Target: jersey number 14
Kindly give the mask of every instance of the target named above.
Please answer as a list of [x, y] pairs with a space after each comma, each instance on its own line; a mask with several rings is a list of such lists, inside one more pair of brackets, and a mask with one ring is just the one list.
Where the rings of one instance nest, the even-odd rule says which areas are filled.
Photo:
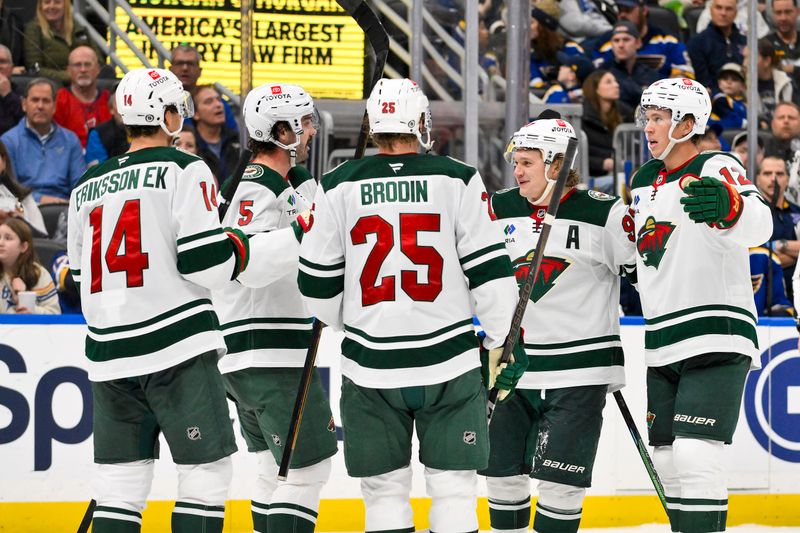
[[[109, 273], [126, 272], [126, 287], [143, 287], [143, 273], [149, 266], [148, 254], [141, 251], [141, 224], [140, 199], [125, 201], [115, 226], [105, 254], [101, 253], [103, 206], [101, 205], [92, 210], [89, 217], [89, 221], [92, 228], [92, 238], [90, 262], [91, 274], [91, 294], [103, 291], [102, 281], [103, 267], [102, 263], [104, 259]], [[124, 248], [124, 253], [120, 254], [120, 248]]]

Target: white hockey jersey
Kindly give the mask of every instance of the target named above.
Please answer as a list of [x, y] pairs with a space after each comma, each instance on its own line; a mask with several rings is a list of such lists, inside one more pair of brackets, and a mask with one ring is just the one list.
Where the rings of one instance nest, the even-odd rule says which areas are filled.
[[[283, 253], [295, 255], [294, 263], [287, 268], [281, 267], [281, 277], [261, 288], [247, 288], [233, 281], [223, 290], [214, 291], [213, 298], [228, 350], [219, 363], [220, 371], [226, 373], [252, 367], [302, 367], [311, 338], [312, 318], [303, 301], [297, 286], [297, 257], [299, 245], [296, 239], [291, 239]], [[304, 167], [294, 167], [286, 179], [262, 164], [252, 164], [247, 167], [231, 201], [231, 207], [226, 213], [224, 225], [240, 229], [248, 234], [272, 231], [289, 227], [299, 213], [310, 208], [317, 183]]]
[[[609, 391], [617, 390], [625, 384], [624, 359], [619, 328], [619, 276], [635, 269], [633, 222], [622, 199], [597, 192], [572, 189], [562, 199], [547, 242], [539, 274], [523, 318], [525, 348], [529, 358], [529, 368], [516, 387], [527, 389], [548, 389], [593, 385], [609, 385]], [[528, 273], [547, 207], [533, 205], [519, 194], [519, 187], [494, 193], [491, 202], [492, 214], [503, 233], [518, 283], [522, 286]]]
[[418, 154], [380, 155], [344, 163], [323, 177], [315, 197], [314, 225], [301, 244], [299, 283], [312, 314], [333, 328], [344, 330], [342, 373], [358, 385], [373, 388], [391, 388], [442, 383], [480, 366], [472, 316], [474, 311], [487, 334], [484, 344], [488, 349], [501, 345], [508, 331], [518, 293], [500, 231], [490, 220], [487, 211], [488, 196], [477, 170], [447, 157]]
[[173, 148], [164, 147], [144, 149], [113, 158], [88, 170], [71, 193], [68, 224], [68, 253], [74, 280], [79, 284], [83, 311], [89, 330], [86, 340], [86, 354], [89, 359], [89, 378], [93, 381], [103, 381], [146, 374], [166, 369], [210, 350], [223, 354], [225, 345], [212, 304], [210, 289], [227, 285], [234, 274], [235, 259], [231, 242], [220, 226], [215, 200], [215, 182], [209, 168], [200, 158]]
[[[645, 322], [645, 352], [647, 365], [653, 367], [666, 365], [701, 354], [715, 352], [739, 353], [753, 357], [754, 365], [758, 363], [757, 319], [749, 268], [748, 248], [762, 244], [770, 238], [773, 226], [770, 211], [755, 187], [747, 178], [739, 160], [727, 153], [705, 151], [671, 172], [666, 172], [662, 161], [654, 159], [642, 166], [633, 177], [632, 196], [637, 244], [637, 276]], [[722, 229], [691, 221], [679, 201], [685, 194], [678, 184], [684, 176], [719, 178], [731, 185], [742, 195], [743, 210], [737, 223], [729, 229]]]

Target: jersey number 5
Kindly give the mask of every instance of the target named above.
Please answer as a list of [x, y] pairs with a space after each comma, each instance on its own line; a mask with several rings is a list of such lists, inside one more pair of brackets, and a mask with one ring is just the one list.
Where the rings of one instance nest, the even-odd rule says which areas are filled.
[[[418, 282], [418, 272], [414, 270], [401, 270], [401, 288], [413, 301], [434, 301], [442, 289], [443, 257], [431, 246], [419, 246], [417, 242], [417, 233], [421, 231], [440, 232], [440, 214], [417, 214], [400, 214], [400, 249], [414, 264], [428, 266], [428, 283]], [[353, 245], [367, 244], [367, 235], [376, 234], [376, 243], [368, 256], [360, 277], [360, 283], [362, 290], [362, 306], [366, 307], [384, 301], [395, 301], [395, 275], [383, 276], [380, 283], [376, 284], [381, 267], [394, 245], [394, 227], [388, 222], [377, 214], [360, 218], [350, 232]]]
[[[103, 258], [110, 273], [121, 272], [126, 272], [126, 287], [143, 287], [143, 273], [149, 266], [148, 254], [142, 252], [141, 239], [141, 225], [140, 200], [127, 200], [123, 206], [104, 256], [101, 252], [103, 205], [99, 206], [92, 210], [89, 217], [89, 221], [92, 228], [92, 241], [90, 262], [91, 272], [91, 293], [102, 292]], [[124, 253], [120, 254], [120, 247], [124, 247]]]

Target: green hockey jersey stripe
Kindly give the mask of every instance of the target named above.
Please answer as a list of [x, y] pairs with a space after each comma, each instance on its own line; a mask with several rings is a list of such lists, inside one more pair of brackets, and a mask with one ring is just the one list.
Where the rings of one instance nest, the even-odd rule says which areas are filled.
[[450, 337], [458, 333], [467, 326], [469, 326], [469, 331], [474, 332], [472, 319], [470, 318], [458, 322], [429, 333], [417, 335], [408, 335], [385, 337], [374, 337], [361, 330], [351, 326], [345, 325], [346, 336], [352, 337], [356, 336], [360, 338], [355, 340], [365, 341], [368, 343], [382, 344], [401, 343], [409, 343], [429, 341], [450, 333]]
[[370, 348], [347, 336], [342, 343], [342, 353], [344, 357], [351, 360], [362, 367], [384, 370], [391, 369], [404, 369], [429, 366], [445, 362], [469, 350], [477, 350], [479, 341], [473, 331], [467, 331], [441, 342], [433, 343], [423, 347], [392, 349], [388, 345], [386, 349], [378, 349]]
[[[253, 317], [230, 322], [221, 325], [220, 330], [227, 330], [245, 325], [255, 325], [260, 324], [264, 325], [269, 324], [273, 324], [276, 328], [280, 328], [281, 326], [290, 324], [295, 325], [308, 325], [309, 330], [313, 322], [313, 318], [297, 318], [275, 317]], [[292, 329], [306, 329], [304, 328], [289, 328]]]
[[305, 272], [301, 268], [298, 273], [298, 285], [301, 293], [309, 298], [327, 299], [331, 298], [343, 292], [344, 288], [344, 275], [340, 275], [332, 277], [321, 277], [312, 275]]
[[609, 335], [598, 337], [578, 340], [560, 343], [549, 343], [543, 344], [525, 343], [525, 348], [527, 352], [538, 351], [545, 351], [560, 350], [578, 347], [585, 347], [588, 345], [599, 344], [621, 346], [621, 340], [619, 335]]
[[706, 335], [736, 335], [744, 337], [750, 340], [757, 349], [758, 345], [756, 329], [752, 323], [729, 317], [710, 316], [706, 317], [693, 318], [684, 322], [654, 330], [645, 331], [645, 350], [655, 350], [691, 338], [702, 337]]
[[506, 253], [501, 254], [464, 271], [464, 273], [469, 281], [469, 289], [472, 290], [486, 283], [501, 278], [515, 276], [510, 261]]
[[471, 253], [467, 255], [460, 259], [460, 263], [464, 269], [468, 269], [475, 265], [468, 264], [486, 254], [499, 251], [505, 251], [505, 243], [497, 243]]
[[231, 258], [233, 254], [233, 249], [229, 240], [225, 239], [188, 250], [178, 252], [177, 261], [177, 267], [179, 272], [184, 275], [202, 271], [221, 264], [225, 262]]
[[622, 366], [624, 363], [624, 355], [621, 346], [576, 352], [568, 354], [550, 355], [529, 355], [529, 366], [526, 372], [572, 370], [584, 368], [591, 368], [611, 366]]
[[221, 228], [216, 228], [211, 230], [210, 230], [187, 236], [177, 239], [176, 244], [180, 247], [197, 240], [217, 235], [223, 235], [224, 233]]
[[689, 319], [689, 315], [696, 313], [703, 313], [707, 315], [713, 315], [712, 311], [724, 311], [743, 315], [751, 320], [756, 325], [757, 319], [748, 311], [742, 308], [734, 306], [719, 304], [712, 304], [710, 305], [698, 306], [662, 315], [652, 319], [645, 319], [646, 326], [656, 325], [672, 319], [683, 318]]
[[340, 263], [332, 265], [323, 265], [311, 262], [307, 260], [302, 257], [299, 258], [300, 265], [306, 267], [310, 270], [323, 271], [336, 271], [343, 270], [345, 266], [345, 262]]
[[104, 341], [96, 340], [88, 335], [86, 339], [86, 355], [92, 362], [104, 362], [122, 358], [142, 356], [162, 350], [194, 335], [208, 331], [218, 329], [217, 315], [212, 311], [201, 311], [163, 327], [151, 333], [116, 340]]
[[224, 338], [229, 354], [261, 349], [305, 349], [309, 347], [311, 339], [311, 329], [302, 330], [280, 329], [249, 329], [249, 330], [226, 334]]
[[133, 324], [126, 325], [107, 328], [98, 328], [89, 326], [88, 329], [94, 336], [107, 335], [124, 332], [128, 332], [137, 330], [158, 324], [188, 310], [203, 306], [207, 306], [207, 310], [212, 309], [212, 303], [210, 299], [198, 299], [181, 305], [147, 320]]

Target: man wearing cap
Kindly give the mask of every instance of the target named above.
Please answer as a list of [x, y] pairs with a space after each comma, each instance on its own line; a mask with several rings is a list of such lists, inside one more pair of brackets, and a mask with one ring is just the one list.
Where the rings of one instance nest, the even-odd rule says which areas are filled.
[[637, 51], [641, 45], [641, 40], [636, 24], [627, 20], [621, 20], [616, 22], [612, 30], [611, 42], [612, 46], [612, 60], [605, 65], [615, 77], [620, 86], [620, 100], [635, 108], [639, 103], [644, 88], [661, 78], [658, 72], [642, 63], [637, 61]]
[[[656, 26], [649, 25], [647, 20], [649, 11], [643, 0], [617, 0], [617, 5], [619, 12], [618, 19], [630, 21], [636, 25], [641, 39], [641, 45], [637, 53], [638, 60], [657, 71], [661, 77], [681, 77], [694, 78], [694, 71], [685, 44], [677, 37]], [[608, 32], [598, 39], [599, 44], [592, 52], [592, 58], [596, 65], [600, 65], [613, 59], [611, 40], [612, 33]]]
[[716, 77], [721, 67], [725, 64], [731, 62], [742, 64], [743, 60], [743, 49], [746, 45], [746, 38], [739, 30], [734, 23], [737, 12], [737, 0], [711, 0], [710, 4], [711, 22], [706, 29], [692, 37], [688, 44], [688, 51], [698, 81], [708, 88], [716, 88]]
[[720, 69], [717, 80], [719, 89], [712, 97], [712, 113], [709, 120], [710, 124], [718, 125], [723, 129], [742, 129], [746, 127], [747, 111], [745, 96], [746, 87], [743, 67], [735, 63], [727, 63]]

